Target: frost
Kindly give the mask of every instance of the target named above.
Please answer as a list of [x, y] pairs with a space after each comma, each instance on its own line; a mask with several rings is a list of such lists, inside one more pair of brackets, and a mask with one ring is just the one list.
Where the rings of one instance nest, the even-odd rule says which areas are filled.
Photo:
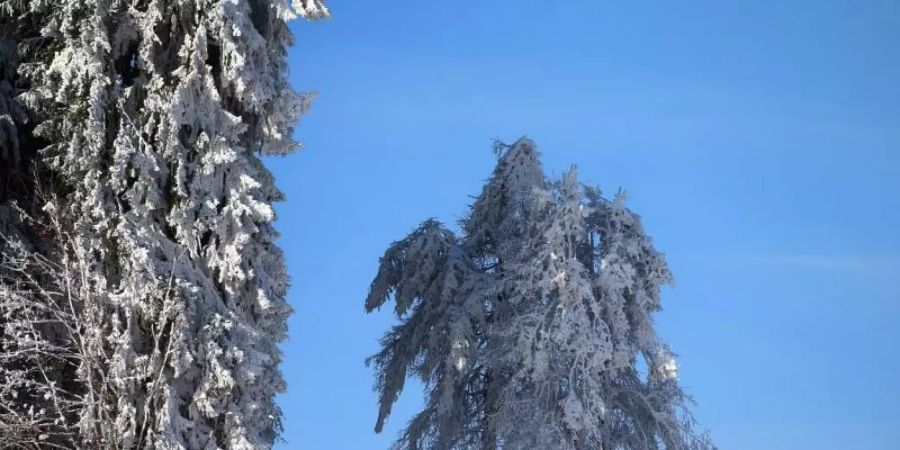
[[[367, 361], [375, 368], [379, 407], [376, 431], [380, 431], [408, 377], [418, 377], [426, 384], [426, 406], [409, 423], [394, 446], [395, 450], [461, 449], [508, 450], [556, 449], [571, 450], [714, 449], [706, 435], [694, 433], [685, 395], [677, 385], [677, 364], [653, 329], [652, 314], [660, 308], [660, 285], [672, 281], [663, 256], [654, 249], [637, 216], [624, 206], [624, 194], [607, 201], [597, 189], [580, 185], [574, 167], [557, 182], [545, 179], [534, 143], [524, 138], [511, 145], [497, 144], [498, 165], [462, 224], [463, 236], [457, 236], [435, 220], [428, 220], [403, 240], [393, 243], [382, 258], [365, 305], [370, 312], [393, 298], [399, 323], [381, 340], [381, 349]], [[636, 361], [643, 356], [652, 370], [645, 380], [639, 374]]]
[[[310, 95], [294, 92], [287, 83], [286, 47], [292, 40], [286, 21], [297, 16], [313, 19], [328, 15], [321, 0], [141, 0], [4, 1], [0, 7], [0, 192], [0, 227], [4, 264], [0, 269], [0, 354], [0, 393], [0, 416], [0, 447], [27, 448], [43, 434], [51, 448], [269, 449], [281, 431], [281, 415], [273, 397], [284, 388], [277, 345], [285, 338], [289, 308], [284, 299], [288, 281], [272, 222], [276, 219], [272, 204], [282, 198], [259, 155], [289, 153], [300, 146], [291, 138], [293, 122], [309, 107]], [[33, 434], [5, 428], [8, 410], [20, 415], [31, 410]], [[34, 345], [11, 356], [8, 344], [24, 340]], [[50, 331], [27, 324], [39, 317]], [[45, 360], [43, 354], [65, 351], [65, 356]], [[10, 213], [13, 200], [22, 207], [19, 213]], [[9, 441], [17, 434], [27, 441]]]

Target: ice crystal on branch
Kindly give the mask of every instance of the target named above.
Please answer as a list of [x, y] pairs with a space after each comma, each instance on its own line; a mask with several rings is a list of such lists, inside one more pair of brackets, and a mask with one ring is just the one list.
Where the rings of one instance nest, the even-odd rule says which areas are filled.
[[[624, 206], [624, 193], [609, 201], [597, 189], [580, 185], [574, 167], [556, 182], [545, 179], [534, 143], [524, 138], [511, 145], [495, 144], [499, 164], [462, 224], [463, 236], [457, 236], [435, 220], [428, 220], [406, 238], [393, 244], [382, 258], [365, 304], [368, 312], [380, 307], [393, 297], [399, 323], [382, 339], [380, 351], [367, 360], [376, 370], [376, 387], [381, 399], [375, 431], [380, 431], [408, 377], [417, 377], [426, 383], [426, 406], [409, 423], [394, 446], [398, 450], [521, 450], [552, 449], [575, 450], [714, 449], [706, 435], [694, 433], [686, 397], [677, 384], [677, 368], [673, 355], [654, 332], [651, 315], [660, 308], [660, 286], [672, 280], [663, 256], [653, 248], [637, 216]], [[645, 377], [640, 374], [637, 361], [642, 358], [650, 369]]]
[[[41, 392], [33, 389], [36, 368], [51, 368], [46, 381], [65, 380], [72, 403], [60, 413], [57, 408], [34, 408], [33, 433], [38, 449], [51, 443], [59, 448], [244, 450], [270, 448], [282, 428], [274, 396], [285, 387], [278, 368], [281, 357], [276, 344], [284, 339], [289, 308], [284, 299], [288, 281], [272, 224], [275, 218], [272, 203], [282, 198], [259, 155], [286, 154], [299, 146], [292, 138], [292, 125], [309, 105], [309, 96], [292, 91], [287, 82], [286, 46], [292, 42], [286, 21], [298, 17], [314, 19], [328, 14], [321, 0], [90, 0], [36, 1], [0, 0], [0, 203], [17, 202], [22, 214], [5, 214], [0, 223], [11, 235], [0, 248], [9, 259], [0, 304], [2, 335], [0, 384], [18, 392], [0, 395], [0, 406], [16, 411]], [[18, 216], [48, 217], [61, 225], [54, 235]], [[51, 328], [69, 331], [51, 336], [27, 323], [55, 313]], [[40, 211], [46, 202], [34, 195], [36, 184], [54, 192], [55, 209]], [[43, 345], [65, 352], [66, 357], [30, 356]], [[12, 344], [23, 332], [36, 343], [24, 351]], [[21, 264], [49, 259], [48, 255], [66, 256], [59, 265]], [[0, 421], [0, 435], [20, 432]], [[72, 306], [58, 301], [60, 295], [72, 300]]]

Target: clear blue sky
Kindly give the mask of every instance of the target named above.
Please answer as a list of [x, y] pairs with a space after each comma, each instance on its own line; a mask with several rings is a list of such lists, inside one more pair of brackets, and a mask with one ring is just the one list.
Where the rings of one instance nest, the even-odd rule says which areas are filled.
[[298, 41], [290, 53], [291, 81], [298, 90], [317, 90], [320, 95], [296, 132], [307, 147], [299, 154], [267, 160], [288, 200], [279, 205], [279, 227], [293, 282], [289, 300], [295, 309], [283, 369], [290, 390], [283, 397], [287, 442], [280, 449], [343, 450], [385, 449], [422, 400], [416, 385], [408, 387], [382, 435], [373, 434], [376, 410], [371, 371], [362, 364], [393, 320], [388, 312], [365, 316], [362, 302], [383, 250], [432, 215], [451, 225], [461, 217], [493, 167], [490, 139], [512, 140], [526, 133], [540, 145], [547, 173], [558, 175], [575, 162], [583, 179], [611, 193], [625, 186], [659, 249], [667, 254], [678, 283], [664, 292], [664, 309], [657, 317], [658, 329], [680, 355], [682, 382], [697, 399], [696, 414], [724, 450], [900, 449], [900, 1], [566, 1], [496, 0], [481, 2], [332, 0], [332, 18], [319, 24], [292, 23]]

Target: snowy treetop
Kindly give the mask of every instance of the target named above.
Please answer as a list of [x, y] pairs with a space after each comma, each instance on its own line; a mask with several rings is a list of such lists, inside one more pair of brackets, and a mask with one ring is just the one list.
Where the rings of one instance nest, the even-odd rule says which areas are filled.
[[[545, 178], [535, 144], [525, 137], [510, 145], [498, 145], [498, 164], [462, 224], [463, 236], [457, 236], [436, 220], [429, 220], [386, 250], [366, 301], [367, 312], [380, 307], [393, 297], [399, 323], [382, 338], [380, 351], [367, 360], [375, 369], [380, 402], [376, 430], [380, 432], [408, 376], [423, 379], [427, 388], [425, 408], [412, 419], [395, 444], [395, 449], [630, 449], [714, 449], [706, 436], [694, 433], [685, 395], [678, 386], [675, 358], [653, 330], [652, 314], [660, 309], [660, 285], [673, 281], [662, 254], [656, 251], [641, 226], [639, 217], [624, 206], [624, 194], [607, 201], [598, 189], [580, 185], [574, 167], [558, 181]], [[645, 375], [638, 370], [638, 357], [650, 368]]]

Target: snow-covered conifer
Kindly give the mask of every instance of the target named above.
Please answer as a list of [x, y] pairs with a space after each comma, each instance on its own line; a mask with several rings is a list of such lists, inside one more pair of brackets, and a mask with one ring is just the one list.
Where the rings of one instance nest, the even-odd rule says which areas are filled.
[[[498, 145], [499, 160], [495, 171], [463, 222], [460, 237], [434, 220], [428, 220], [406, 238], [393, 244], [384, 255], [366, 301], [367, 312], [379, 308], [392, 297], [399, 322], [382, 340], [380, 350], [367, 361], [375, 367], [380, 407], [375, 431], [380, 431], [408, 377], [419, 377], [427, 388], [425, 407], [409, 423], [394, 446], [399, 450], [521, 450], [552, 449], [577, 450], [714, 449], [706, 435], [693, 432], [687, 399], [677, 383], [677, 367], [672, 354], [654, 332], [651, 315], [660, 308], [660, 286], [672, 280], [663, 256], [653, 248], [636, 215], [625, 207], [623, 193], [608, 201], [597, 189], [580, 185], [574, 168], [556, 182], [545, 178], [534, 143], [524, 138], [511, 145]], [[638, 359], [644, 359], [649, 373], [640, 374]]]
[[[287, 283], [282, 254], [275, 245], [273, 202], [282, 199], [259, 156], [284, 154], [296, 149], [291, 126], [309, 104], [309, 96], [292, 91], [286, 79], [286, 47], [292, 40], [286, 21], [299, 16], [314, 19], [328, 14], [321, 0], [2, 0], [0, 12], [0, 159], [17, 164], [6, 176], [18, 185], [0, 188], [0, 201], [17, 202], [18, 208], [0, 206], [0, 222], [9, 232], [1, 246], [6, 260], [0, 299], [0, 346], [0, 386], [17, 376], [19, 392], [0, 392], [0, 405], [18, 414], [36, 395], [57, 392], [44, 386], [62, 376], [73, 406], [62, 413], [56, 408], [34, 408], [44, 441], [62, 448], [133, 449], [211, 449], [242, 450], [270, 448], [280, 431], [280, 412], [273, 397], [285, 387], [278, 368], [281, 357], [277, 345], [285, 336], [289, 308], [284, 299]], [[47, 380], [36, 379], [43, 347], [64, 349], [67, 357], [58, 360]], [[52, 336], [21, 321], [40, 316], [33, 307], [52, 318], [52, 329], [69, 330]], [[25, 335], [41, 345], [17, 349], [15, 337]], [[38, 185], [53, 192], [51, 203], [32, 194]], [[51, 233], [42, 225], [49, 218], [61, 228]], [[0, 421], [0, 436], [18, 431]], [[54, 254], [53, 264], [33, 264], [47, 259]]]

